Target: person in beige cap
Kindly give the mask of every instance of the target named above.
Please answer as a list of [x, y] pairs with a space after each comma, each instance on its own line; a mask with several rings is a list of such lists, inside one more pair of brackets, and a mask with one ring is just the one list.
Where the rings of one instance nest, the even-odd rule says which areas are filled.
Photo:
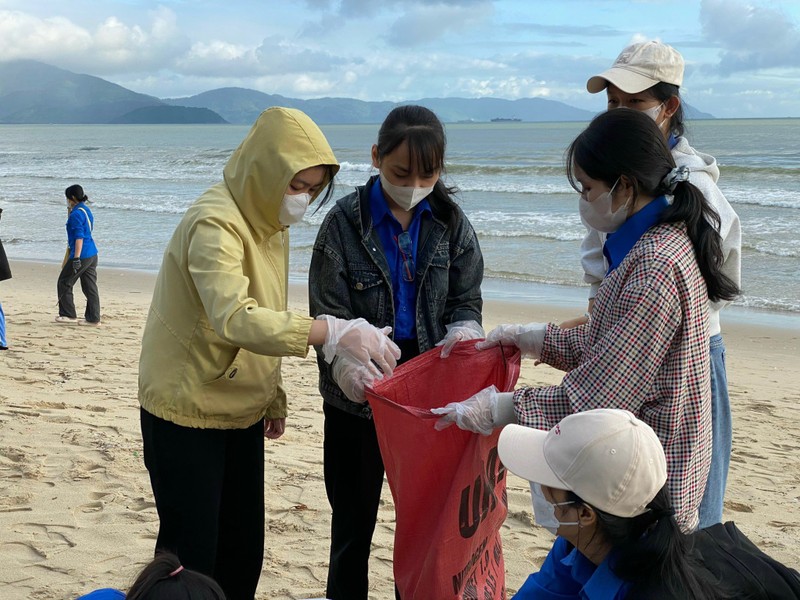
[[[715, 225], [722, 239], [722, 271], [737, 285], [741, 286], [741, 231], [739, 217], [717, 186], [719, 168], [714, 157], [691, 148], [685, 136], [684, 110], [680, 95], [684, 71], [684, 59], [677, 50], [659, 41], [647, 41], [629, 45], [619, 55], [609, 69], [588, 79], [586, 86], [591, 94], [607, 91], [607, 109], [627, 108], [644, 112], [654, 119], [666, 138], [676, 165], [689, 168], [689, 181], [700, 190], [719, 216], [719, 223]], [[707, 485], [700, 509], [700, 527], [704, 527], [721, 521], [732, 442], [732, 425], [725, 364], [725, 349], [720, 326], [720, 310], [730, 302], [724, 300], [709, 303], [709, 325], [712, 397], [712, 463]], [[585, 282], [590, 284], [589, 305], [590, 313], [598, 289], [609, 268], [602, 251], [607, 235], [583, 221], [588, 230], [581, 247]]]
[[530, 482], [535, 522], [558, 537], [538, 572], [531, 574], [513, 598], [517, 600], [599, 600], [646, 599], [796, 598], [800, 583], [795, 572], [759, 551], [731, 522], [688, 536], [681, 532], [674, 517], [668, 489], [666, 456], [655, 430], [628, 411], [616, 409], [595, 409], [567, 416], [548, 432], [517, 425], [506, 425], [499, 438], [498, 455], [506, 469]]

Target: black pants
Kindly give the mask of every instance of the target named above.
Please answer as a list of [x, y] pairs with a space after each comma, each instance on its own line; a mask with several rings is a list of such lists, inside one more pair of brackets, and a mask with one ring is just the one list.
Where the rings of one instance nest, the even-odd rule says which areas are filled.
[[72, 289], [75, 283], [80, 280], [82, 292], [86, 298], [85, 321], [95, 323], [100, 321], [100, 303], [97, 285], [97, 275], [96, 271], [98, 256], [96, 255], [90, 258], [81, 259], [82, 266], [77, 274], [73, 271], [72, 260], [68, 259], [61, 271], [57, 283], [57, 293], [59, 308], [59, 315], [64, 317], [77, 318]]
[[[366, 600], [368, 596], [368, 563], [373, 535], [376, 523], [383, 481], [384, 469], [373, 420], [353, 415], [324, 402], [324, 475], [327, 495], [332, 509], [331, 528], [331, 545], [326, 595], [331, 600]], [[416, 339], [397, 343], [402, 349], [402, 363], [419, 354]]]
[[160, 522], [155, 551], [167, 550], [177, 554], [184, 566], [210, 576], [220, 584], [228, 600], [253, 600], [261, 572], [264, 552], [264, 449], [263, 420], [247, 429], [222, 430], [182, 427], [141, 410], [141, 421], [145, 465], [148, 469]]

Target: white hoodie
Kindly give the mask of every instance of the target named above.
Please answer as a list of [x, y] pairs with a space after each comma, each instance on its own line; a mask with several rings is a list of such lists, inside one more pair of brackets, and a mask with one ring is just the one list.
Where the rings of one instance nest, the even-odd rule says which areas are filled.
[[[741, 287], [741, 230], [739, 218], [716, 184], [719, 177], [719, 169], [714, 157], [694, 150], [684, 137], [677, 137], [677, 143], [671, 152], [678, 167], [685, 166], [690, 169], [689, 181], [698, 188], [720, 217], [720, 232], [724, 260], [721, 271]], [[606, 234], [587, 227], [587, 233], [581, 245], [581, 261], [584, 271], [584, 282], [591, 284], [589, 298], [593, 299], [609, 267], [602, 252]], [[709, 337], [721, 333], [719, 312], [729, 301], [709, 302]]]

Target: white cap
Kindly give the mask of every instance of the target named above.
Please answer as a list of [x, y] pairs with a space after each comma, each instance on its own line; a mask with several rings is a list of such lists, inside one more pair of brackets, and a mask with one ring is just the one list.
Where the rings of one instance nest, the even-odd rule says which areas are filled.
[[660, 441], [651, 427], [626, 410], [614, 409], [596, 409], [569, 415], [548, 432], [517, 425], [508, 425], [502, 430], [498, 444], [499, 458], [510, 471], [528, 480], [554, 488], [572, 491], [590, 505], [612, 515], [629, 518], [642, 514], [667, 480], [666, 458]]
[[684, 61], [680, 53], [670, 46], [657, 41], [649, 41], [630, 45], [619, 54], [611, 68], [598, 75], [592, 77], [587, 81], [586, 88], [591, 93], [597, 93], [605, 89], [610, 83], [626, 93], [635, 94], [643, 91], [661, 82], [681, 86], [684, 72]]

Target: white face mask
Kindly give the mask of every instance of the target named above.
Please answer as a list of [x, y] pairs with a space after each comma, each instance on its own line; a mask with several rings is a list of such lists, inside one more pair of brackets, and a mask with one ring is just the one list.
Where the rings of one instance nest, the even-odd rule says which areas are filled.
[[530, 485], [532, 501], [534, 513], [534, 521], [540, 526], [546, 529], [554, 535], [557, 535], [557, 531], [560, 526], [578, 525], [578, 522], [560, 522], [555, 515], [555, 506], [574, 504], [570, 502], [551, 503], [545, 497], [542, 491], [540, 484], [531, 482]]
[[381, 171], [380, 179], [383, 189], [391, 198], [396, 203], [405, 211], [409, 211], [415, 206], [433, 192], [434, 186], [418, 188], [419, 187], [405, 187], [397, 186], [389, 182]]
[[664, 125], [669, 122], [666, 118], [660, 122], [658, 121], [658, 117], [660, 113], [661, 109], [664, 105], [662, 101], [662, 103], [658, 105], [645, 110], [641, 111], [655, 121], [660, 130], [664, 131]]
[[299, 222], [303, 219], [312, 196], [306, 192], [301, 194], [293, 195], [285, 194], [282, 201], [279, 213], [279, 222], [285, 226], [289, 226]]
[[581, 195], [579, 198], [579, 211], [581, 219], [585, 224], [598, 231], [606, 233], [612, 233], [618, 229], [627, 219], [627, 215], [629, 200], [622, 207], [612, 212], [613, 192], [619, 180], [619, 178], [609, 191], [598, 195], [595, 199], [590, 202]]

